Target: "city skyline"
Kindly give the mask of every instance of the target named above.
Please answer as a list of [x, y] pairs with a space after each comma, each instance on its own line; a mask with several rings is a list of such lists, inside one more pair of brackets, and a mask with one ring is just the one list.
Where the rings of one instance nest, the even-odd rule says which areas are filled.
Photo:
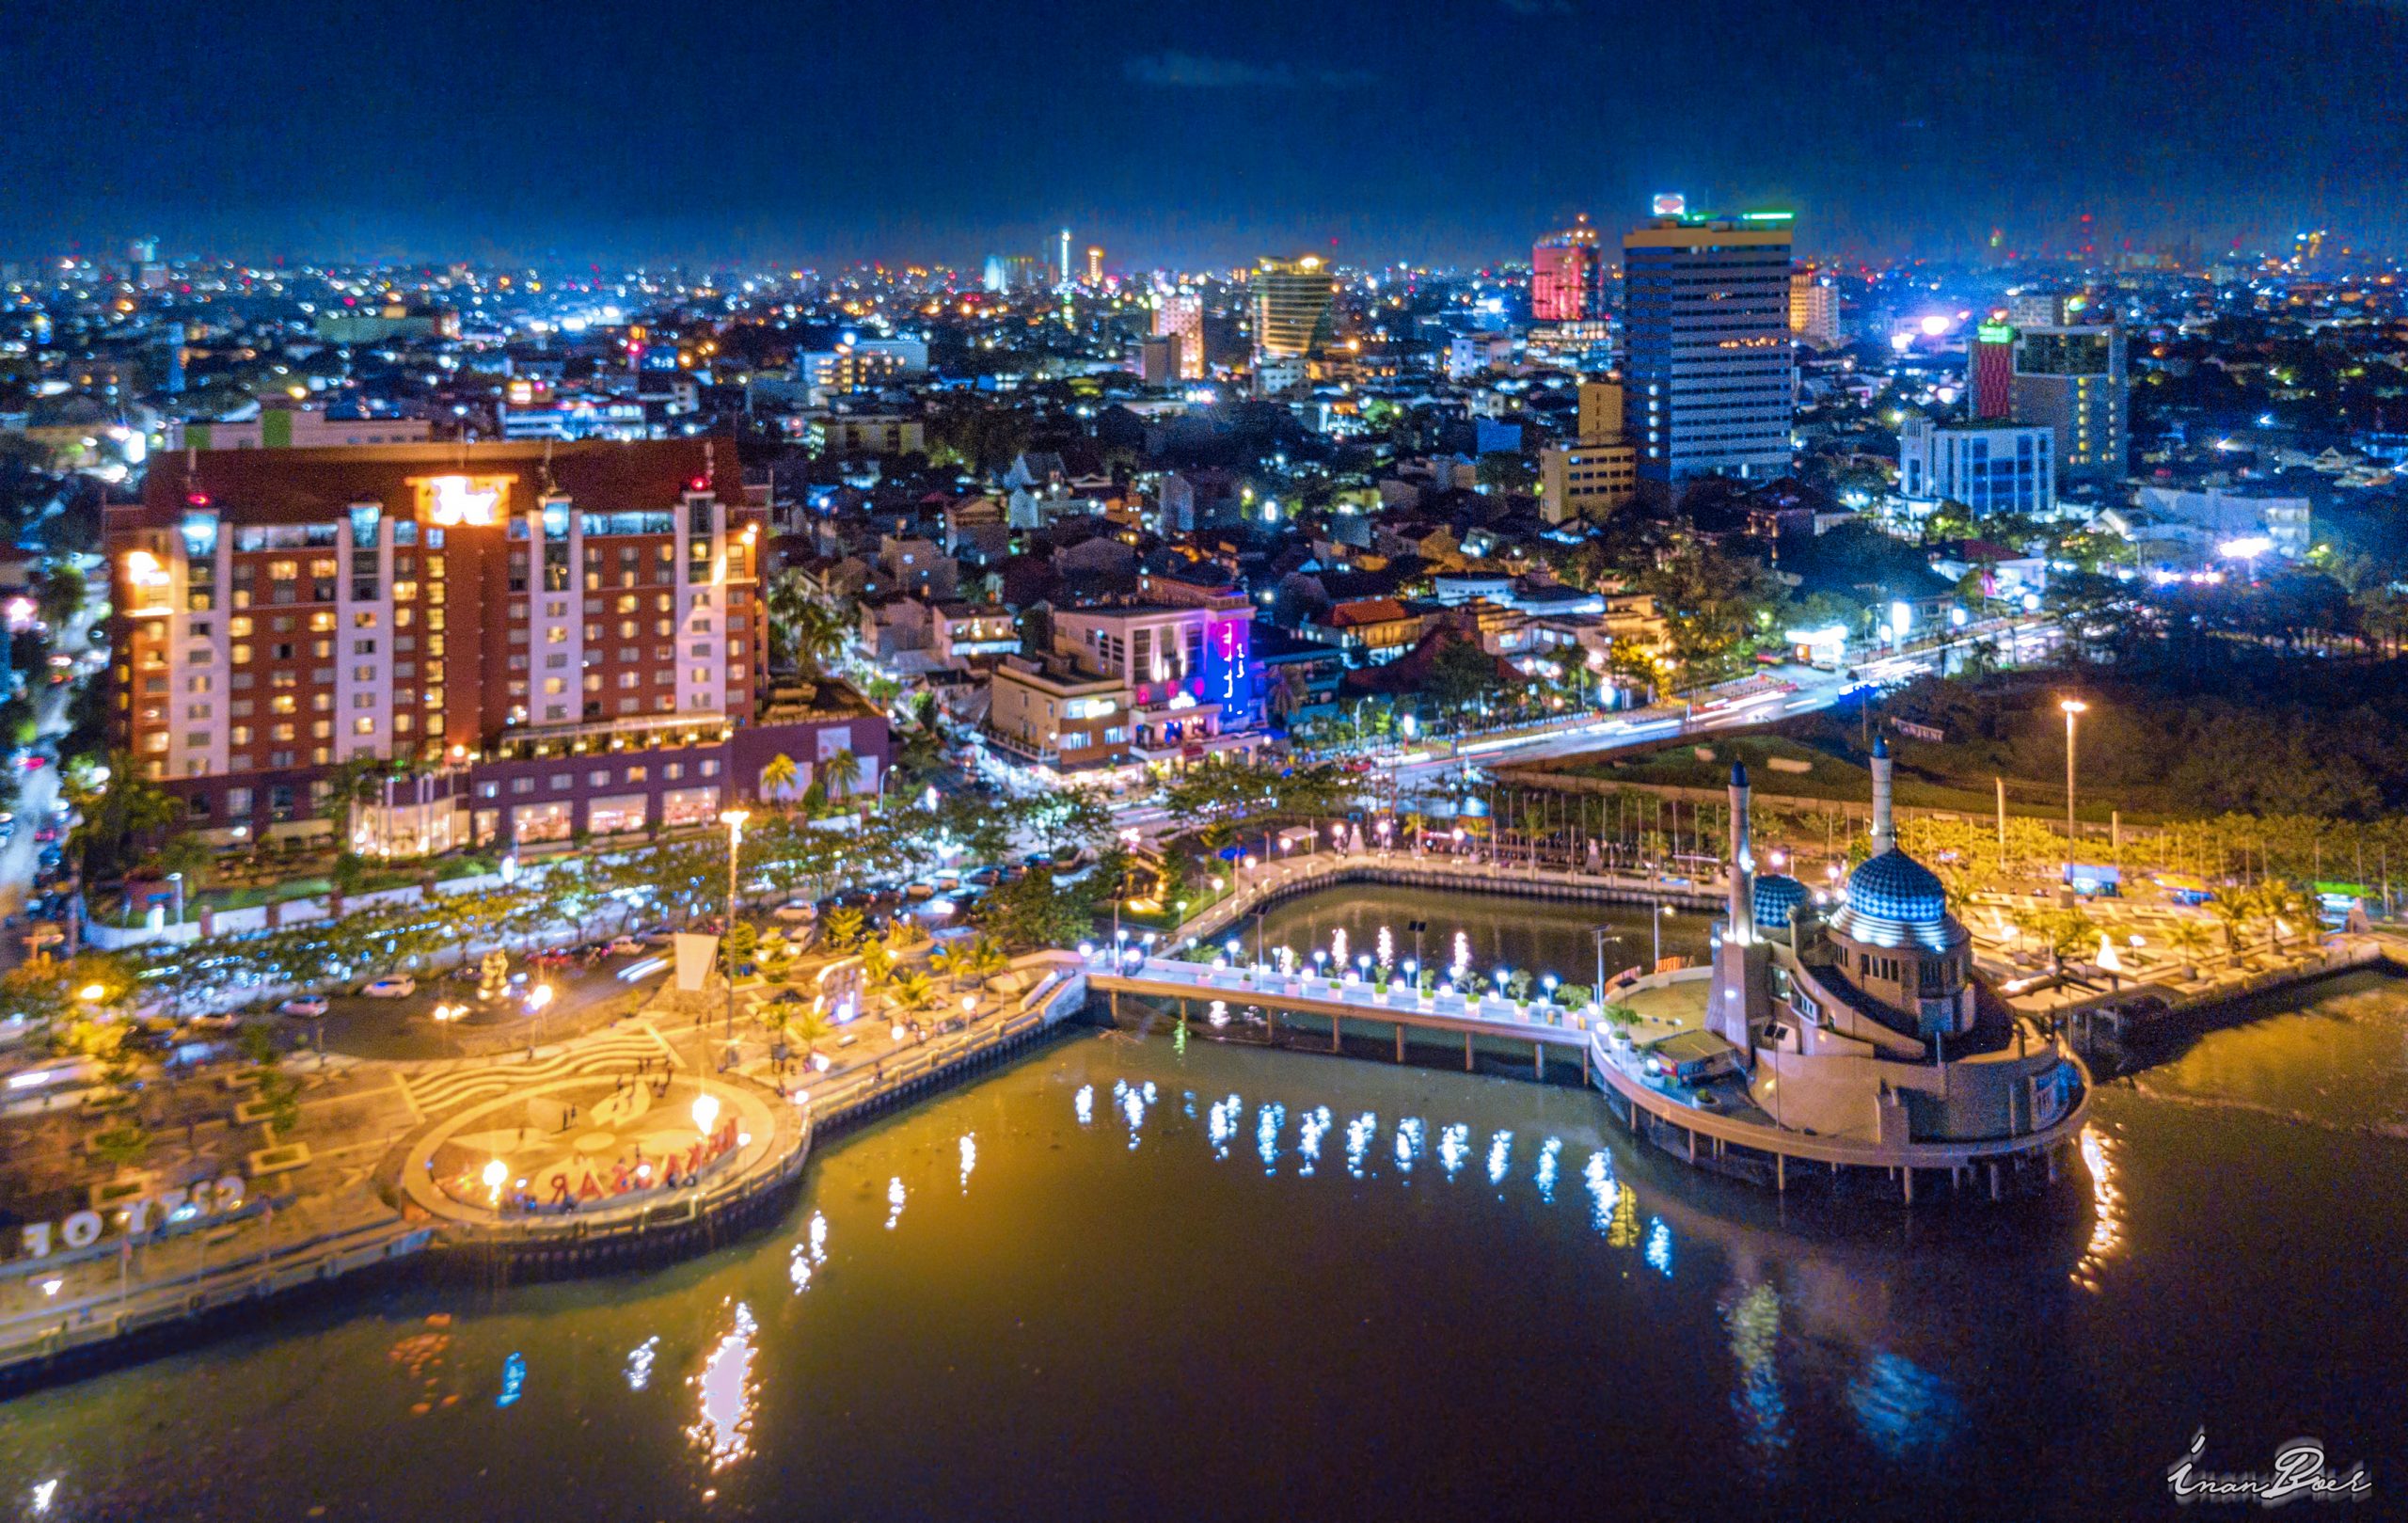
[[[1233, 266], [1264, 252], [1318, 252], [1344, 262], [1480, 263], [1526, 257], [1531, 236], [1586, 210], [1608, 230], [1640, 218], [1652, 193], [1678, 189], [1701, 207], [1794, 206], [1806, 252], [1877, 255], [2072, 251], [2082, 244], [2271, 245], [2309, 225], [2364, 246], [2398, 243], [2408, 227], [2376, 189], [2408, 136], [2382, 87], [2408, 53], [2396, 8], [2321, 0], [2261, 0], [2206, 18], [2160, 3], [2099, 17], [2066, 4], [1905, 7], [1861, 18], [1746, 0], [1713, 0], [1672, 16], [1628, 5], [1512, 0], [1435, 12], [1401, 32], [1367, 8], [1339, 4], [1306, 17], [1241, 5], [1207, 34], [1167, 10], [1087, 15], [1074, 3], [994, 35], [860, 14], [809, 33], [774, 8], [727, 18], [712, 35], [632, 6], [585, 12], [574, 40], [531, 7], [417, 17], [409, 40], [357, 56], [322, 23], [229, 26], [199, 73], [138, 13], [110, 3], [30, 20], [22, 45], [61, 64], [64, 95], [111, 103], [102, 131], [85, 112], [26, 112], [10, 127], [21, 167], [0, 197], [0, 247], [13, 256], [106, 247], [155, 231], [170, 251], [246, 256], [842, 262], [866, 257], [973, 265], [988, 252], [1043, 252], [1062, 224], [1120, 268]], [[547, 60], [493, 86], [487, 109], [440, 110], [435, 103], [480, 97], [464, 59]], [[2204, 55], [2249, 61], [2163, 88], [2183, 60]], [[749, 90], [786, 100], [793, 109], [744, 108]]]

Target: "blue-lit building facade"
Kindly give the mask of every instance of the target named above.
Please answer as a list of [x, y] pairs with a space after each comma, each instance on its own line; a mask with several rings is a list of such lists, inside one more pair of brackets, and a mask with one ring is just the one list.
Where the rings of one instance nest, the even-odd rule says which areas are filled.
[[1965, 505], [1977, 519], [2002, 515], [2053, 516], [2056, 508], [2056, 461], [2054, 430], [2045, 426], [1987, 425], [1944, 425], [1918, 417], [1900, 429], [1898, 492], [1911, 503], [1952, 500]]

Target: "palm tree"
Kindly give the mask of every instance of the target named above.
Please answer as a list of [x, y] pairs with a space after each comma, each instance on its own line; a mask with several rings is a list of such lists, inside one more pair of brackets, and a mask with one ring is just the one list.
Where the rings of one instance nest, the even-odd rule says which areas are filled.
[[2289, 921], [2296, 927], [2295, 933], [2311, 942], [2316, 940], [2321, 924], [2322, 902], [2311, 886], [2300, 883], [2279, 883], [2267, 886], [2266, 896], [2269, 914]]
[[2234, 889], [2219, 894], [2210, 901], [2208, 908], [2218, 921], [2223, 931], [2227, 954], [2237, 956], [2241, 949], [2241, 944], [2254, 916], [2250, 891]]
[[872, 937], [863, 940], [860, 948], [863, 984], [871, 989], [882, 987], [896, 977], [897, 964], [892, 942], [885, 938]]
[[891, 986], [892, 998], [900, 1008], [911, 1011], [921, 1011], [931, 1007], [936, 1001], [934, 985], [927, 974], [915, 970], [900, 971], [894, 976]]
[[852, 633], [850, 625], [836, 608], [812, 595], [797, 577], [790, 573], [772, 585], [768, 610], [773, 649], [806, 678], [817, 679], [843, 651]]
[[120, 751], [110, 754], [107, 783], [97, 784], [90, 769], [77, 769], [63, 777], [65, 797], [82, 817], [68, 836], [64, 855], [73, 858], [87, 885], [134, 861], [138, 841], [182, 819], [183, 807], [145, 774], [132, 753]]
[[821, 925], [822, 940], [832, 949], [840, 952], [848, 951], [862, 942], [865, 928], [863, 915], [860, 910], [848, 906], [839, 905], [831, 909], [823, 918]]
[[1004, 970], [1009, 960], [1000, 944], [991, 937], [982, 933], [973, 940], [963, 943], [956, 943], [945, 958], [945, 967], [958, 988], [965, 981], [979, 985]]
[[816, 1006], [796, 1004], [790, 1001], [772, 999], [760, 1007], [760, 1018], [774, 1041], [791, 1046], [799, 1043], [807, 1060], [817, 1042], [828, 1039], [834, 1031], [833, 1023], [828, 1015]]
[[2205, 928], [2194, 920], [2185, 919], [2176, 923], [2164, 937], [2168, 949], [2183, 958], [2186, 963], [2186, 976], [2195, 976], [2195, 960], [2210, 947], [2210, 938]]
[[839, 750], [824, 759], [819, 768], [819, 780], [825, 784], [825, 797], [831, 801], [848, 796], [853, 792], [860, 779], [857, 761], [850, 750]]
[[794, 789], [800, 771], [794, 760], [784, 753], [778, 753], [763, 767], [759, 780], [760, 792], [765, 801], [779, 800]]
[[898, 743], [893, 766], [895, 770], [915, 783], [934, 780], [943, 768], [943, 738], [931, 728], [913, 727], [896, 731]]

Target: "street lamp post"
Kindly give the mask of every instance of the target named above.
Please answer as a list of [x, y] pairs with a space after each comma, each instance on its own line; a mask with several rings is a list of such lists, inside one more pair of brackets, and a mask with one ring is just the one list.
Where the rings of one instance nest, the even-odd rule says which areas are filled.
[[1609, 940], [1618, 942], [1623, 939], [1619, 933], [1609, 932], [1603, 925], [1592, 927], [1595, 953], [1595, 981], [1592, 987], [1595, 1002], [1602, 1008], [1605, 982], [1603, 969], [1603, 945]]
[[733, 1034], [735, 962], [730, 942], [736, 923], [739, 852], [741, 831], [749, 817], [749, 811], [731, 809], [722, 813], [719, 818], [729, 827], [728, 870], [725, 914], [721, 943], [725, 982], [725, 1037], [732, 1042]]
[[2077, 716], [2086, 710], [2087, 705], [2083, 700], [2069, 698], [2061, 700], [2059, 706], [2066, 716], [2067, 745], [2066, 750], [2066, 771], [2068, 868], [2074, 860], [2077, 829], [2076, 800], [2076, 733]]

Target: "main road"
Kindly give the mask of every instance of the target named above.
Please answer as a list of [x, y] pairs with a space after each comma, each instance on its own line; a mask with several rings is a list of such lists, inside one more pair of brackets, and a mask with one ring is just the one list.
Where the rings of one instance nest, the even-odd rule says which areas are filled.
[[[2037, 615], [1966, 630], [1927, 647], [1889, 655], [1874, 655], [1841, 673], [1796, 664], [1765, 669], [1764, 674], [1782, 685], [1742, 695], [1698, 714], [1694, 702], [1614, 714], [1592, 714], [1462, 741], [1435, 741], [1370, 754], [1384, 790], [1391, 785], [1399, 796], [1467, 766], [1518, 765], [1572, 755], [1606, 753], [1657, 744], [1686, 736], [1768, 724], [1795, 715], [1828, 708], [1861, 688], [1895, 685], [1920, 675], [1953, 670], [1963, 652], [1980, 641], [2011, 642], [2027, 658], [2051, 647], [2058, 633], [2052, 620]], [[1115, 810], [1117, 824], [1149, 838], [1178, 826], [1160, 803], [1146, 798]]]
[[[35, 878], [40, 846], [34, 837], [48, 823], [60, 796], [57, 761], [51, 760], [31, 771], [21, 772], [13, 833], [0, 850], [0, 916], [13, 920], [22, 914]], [[100, 679], [98, 674], [86, 675], [81, 662], [87, 651], [91, 620], [105, 610], [103, 603], [89, 602], [57, 644], [59, 652], [76, 657], [79, 663], [67, 682], [48, 685], [45, 674], [34, 673], [30, 679], [41, 685], [34, 690], [38, 739], [55, 739], [68, 730], [67, 709], [81, 682]], [[14, 965], [25, 953], [24, 937], [19, 928], [0, 938], [0, 969]]]

